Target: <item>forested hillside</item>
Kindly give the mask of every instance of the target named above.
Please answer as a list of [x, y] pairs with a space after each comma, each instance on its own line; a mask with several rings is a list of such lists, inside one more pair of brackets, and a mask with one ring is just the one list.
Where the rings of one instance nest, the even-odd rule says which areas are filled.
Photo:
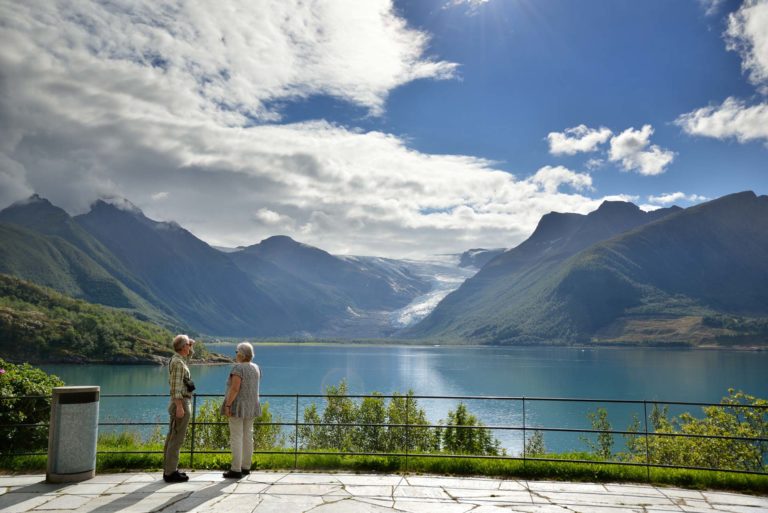
[[[158, 363], [173, 353], [171, 346], [173, 333], [157, 325], [137, 319], [121, 311], [70, 298], [55, 291], [0, 273], [0, 356], [10, 361], [53, 362], [105, 362], [128, 363]], [[215, 359], [202, 344], [195, 344], [196, 359]]]

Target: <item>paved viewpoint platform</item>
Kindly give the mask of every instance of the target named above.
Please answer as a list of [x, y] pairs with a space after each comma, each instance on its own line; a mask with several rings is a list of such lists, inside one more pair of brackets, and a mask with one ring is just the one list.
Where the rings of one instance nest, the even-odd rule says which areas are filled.
[[338, 473], [255, 472], [240, 481], [224, 480], [219, 472], [191, 472], [189, 483], [166, 484], [159, 473], [101, 474], [90, 480], [74, 484], [46, 484], [42, 475], [0, 476], [0, 512], [72, 512], [95, 513], [130, 512], [260, 512], [297, 513], [436, 512], [443, 513], [590, 512], [768, 512], [768, 498], [724, 492], [699, 491], [644, 485], [577, 483], [427, 476], [410, 476]]

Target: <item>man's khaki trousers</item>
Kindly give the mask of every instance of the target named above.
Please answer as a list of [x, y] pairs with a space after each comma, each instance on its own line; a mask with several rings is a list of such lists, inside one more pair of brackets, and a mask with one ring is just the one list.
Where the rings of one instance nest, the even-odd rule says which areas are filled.
[[169, 431], [165, 441], [164, 452], [164, 474], [167, 475], [171, 474], [178, 469], [180, 450], [183, 443], [191, 415], [191, 405], [189, 399], [184, 399], [184, 416], [180, 418], [176, 418], [176, 403], [172, 400], [169, 406], [168, 410], [170, 417]]

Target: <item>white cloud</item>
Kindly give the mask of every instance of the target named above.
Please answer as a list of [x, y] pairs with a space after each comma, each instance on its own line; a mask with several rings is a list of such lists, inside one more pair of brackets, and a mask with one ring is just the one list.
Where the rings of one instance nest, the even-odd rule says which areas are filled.
[[571, 186], [577, 190], [592, 190], [592, 180], [591, 176], [587, 174], [577, 173], [562, 166], [546, 166], [541, 168], [531, 177], [527, 180], [541, 187], [542, 190], [548, 193], [556, 193], [561, 185], [566, 184]]
[[472, 15], [476, 14], [481, 7], [489, 2], [491, 0], [448, 0], [445, 4], [443, 8], [446, 9], [454, 7], [458, 7], [462, 6], [466, 8], [468, 13]]
[[663, 149], [656, 145], [650, 145], [650, 138], [654, 131], [651, 125], [644, 125], [640, 130], [636, 130], [632, 127], [613, 137], [610, 142], [609, 159], [614, 162], [620, 162], [624, 170], [629, 171], [634, 170], [643, 175], [655, 175], [663, 173], [665, 169], [674, 159], [676, 153]]
[[590, 129], [586, 125], [582, 124], [575, 127], [566, 129], [564, 132], [552, 132], [547, 135], [550, 151], [554, 155], [573, 155], [580, 152], [590, 152], [595, 150], [599, 144], [604, 143], [611, 137], [612, 133], [608, 128], [602, 127], [598, 129]]
[[585, 167], [590, 170], [595, 170], [600, 168], [604, 166], [605, 165], [605, 161], [603, 159], [599, 158], [591, 158], [585, 163]]
[[653, 204], [658, 204], [665, 205], [674, 203], [679, 201], [694, 202], [698, 202], [707, 201], [707, 197], [694, 194], [687, 195], [682, 192], [676, 192], [674, 193], [667, 193], [656, 196], [648, 196], [648, 201]]
[[586, 213], [598, 207], [602, 199], [557, 191], [561, 185], [589, 191], [590, 177], [555, 167], [536, 172], [537, 180], [519, 180], [490, 162], [473, 156], [425, 154], [414, 150], [401, 137], [376, 131], [366, 132], [321, 121], [277, 125], [281, 103], [316, 94], [332, 95], [378, 114], [392, 88], [419, 78], [446, 78], [456, 69], [453, 64], [424, 57], [428, 35], [407, 27], [388, 0], [305, 2], [287, 0], [216, 4], [190, 2], [176, 7], [152, 2], [135, 4], [44, 1], [14, 2], [0, 0], [4, 20], [0, 27], [0, 129], [0, 190], [6, 203], [36, 191], [74, 214], [84, 211], [95, 198], [112, 195], [133, 199], [152, 219], [174, 220], [211, 244], [229, 247], [250, 245], [279, 231], [326, 250], [387, 256], [414, 256], [462, 251], [470, 247], [509, 247], [527, 237], [543, 214], [553, 210]]
[[728, 25], [725, 34], [727, 49], [736, 51], [741, 55], [743, 68], [752, 83], [760, 87], [763, 93], [768, 94], [768, 89], [765, 84], [768, 80], [768, 0], [746, 0], [736, 12], [729, 14]]
[[287, 225], [292, 225], [292, 220], [289, 216], [284, 216], [274, 211], [267, 208], [260, 208], [254, 214], [254, 219], [266, 225], [272, 226]]
[[723, 139], [734, 138], [743, 143], [761, 139], [768, 143], [768, 103], [749, 106], [737, 99], [732, 97], [725, 100], [722, 105], [704, 107], [683, 115], [675, 121], [687, 134]]
[[[762, 101], [750, 106], [740, 99], [729, 97], [721, 105], [703, 107], [679, 116], [676, 122], [687, 134], [723, 139], [733, 138], [742, 143], [758, 140], [768, 143], [768, 102]], [[742, 69], [761, 94], [768, 94], [768, 0], [746, 0], [737, 11], [729, 15], [727, 29], [724, 35], [727, 49], [738, 52], [742, 59]]]
[[[410, 28], [396, 15], [390, 0], [337, 0], [332, 2], [287, 0], [234, 0], [215, 6], [203, 0], [171, 4], [156, 2], [129, 3], [84, 1], [78, 2], [31, 0], [27, 2], [3, 1], [5, 59], [16, 59], [23, 53], [39, 51], [45, 54], [40, 63], [55, 72], [64, 68], [86, 71], [87, 75], [99, 74], [114, 87], [132, 88], [127, 93], [146, 108], [158, 98], [158, 91], [137, 88], [143, 81], [163, 79], [182, 94], [167, 107], [172, 113], [194, 107], [229, 124], [240, 124], [250, 119], [273, 120], [281, 114], [270, 102], [287, 98], [303, 98], [316, 94], [328, 94], [364, 107], [376, 114], [381, 113], [390, 90], [418, 78], [446, 78], [452, 76], [456, 64], [424, 58], [429, 39], [425, 33]], [[101, 93], [96, 87], [92, 92], [97, 103]], [[36, 31], [36, 37], [30, 39], [30, 31]]]
[[160, 201], [168, 198], [169, 194], [168, 192], [157, 192], [159, 193], [155, 193], [150, 196], [153, 201]]
[[707, 16], [711, 16], [716, 14], [719, 10], [720, 6], [723, 4], [724, 0], [699, 0], [699, 4], [700, 3], [704, 9]]

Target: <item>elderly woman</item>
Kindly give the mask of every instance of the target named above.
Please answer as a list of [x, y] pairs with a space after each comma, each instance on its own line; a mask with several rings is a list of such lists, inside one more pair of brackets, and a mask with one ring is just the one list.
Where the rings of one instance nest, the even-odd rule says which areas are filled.
[[260, 415], [261, 411], [259, 397], [259, 390], [261, 373], [258, 365], [252, 362], [254, 354], [253, 346], [247, 342], [243, 342], [237, 345], [236, 354], [236, 363], [231, 370], [227, 383], [227, 390], [223, 405], [223, 413], [229, 418], [230, 440], [232, 459], [230, 470], [222, 474], [226, 478], [233, 478], [238, 479], [249, 474], [253, 452], [253, 430], [254, 418]]

